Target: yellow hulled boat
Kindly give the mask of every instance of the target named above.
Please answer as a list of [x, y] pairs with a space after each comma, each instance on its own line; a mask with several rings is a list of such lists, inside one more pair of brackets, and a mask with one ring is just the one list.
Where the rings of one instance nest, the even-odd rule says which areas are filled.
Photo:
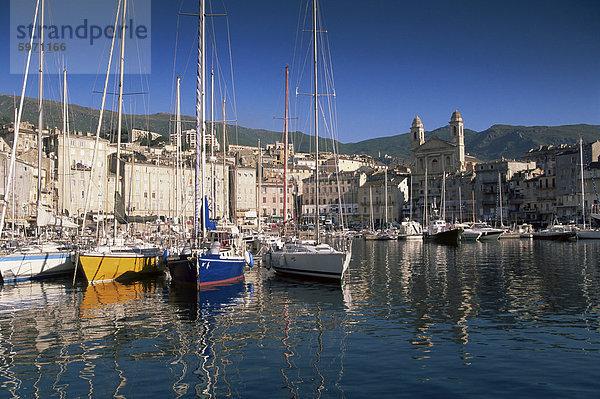
[[89, 283], [93, 283], [117, 280], [117, 281], [139, 279], [160, 272], [157, 259], [159, 255], [158, 250], [154, 249], [124, 248], [122, 249], [112, 249], [91, 251], [81, 253], [79, 257], [79, 267], [85, 277]]

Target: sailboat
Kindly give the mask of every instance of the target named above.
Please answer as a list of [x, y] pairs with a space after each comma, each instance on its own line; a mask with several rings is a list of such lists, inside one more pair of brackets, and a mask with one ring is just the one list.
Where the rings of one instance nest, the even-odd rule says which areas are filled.
[[[272, 267], [277, 274], [295, 277], [312, 278], [331, 280], [342, 280], [351, 258], [351, 241], [347, 241], [347, 245], [342, 252], [328, 244], [320, 242], [319, 193], [318, 187], [319, 171], [319, 142], [318, 128], [319, 124], [318, 111], [318, 95], [317, 42], [317, 0], [313, 0], [313, 30], [314, 94], [314, 107], [315, 165], [314, 177], [315, 191], [315, 218], [314, 241], [288, 240], [281, 249], [271, 248], [264, 258], [266, 267]], [[286, 109], [287, 107], [287, 95], [286, 97]]]
[[[240, 234], [233, 225], [228, 229], [217, 230], [215, 225], [211, 223], [207, 197], [205, 195], [205, 143], [206, 133], [204, 87], [205, 83], [205, 16], [204, 1], [200, 0], [198, 18], [198, 42], [196, 108], [196, 146], [195, 151], [196, 159], [194, 236], [185, 248], [177, 254], [165, 254], [164, 261], [168, 267], [172, 281], [176, 283], [187, 283], [204, 287], [212, 285], [236, 283], [243, 279], [245, 266], [254, 266], [252, 254], [244, 249]], [[201, 211], [201, 223], [199, 223], [199, 215]], [[202, 207], [200, 207], [200, 198], [202, 198]]]
[[[119, 82], [118, 115], [116, 165], [115, 194], [115, 212], [112, 242], [105, 245], [98, 243], [92, 250], [82, 251], [79, 255], [79, 262], [74, 274], [74, 280], [77, 276], [77, 270], [80, 269], [89, 284], [117, 280], [129, 280], [159, 273], [158, 264], [158, 257], [160, 253], [156, 247], [141, 245], [128, 245], [124, 239], [118, 237], [118, 215], [124, 216], [124, 209], [118, 210], [122, 196], [120, 190], [120, 155], [122, 124], [124, 59], [127, 0], [123, 0], [122, 13], [119, 6], [114, 26], [117, 26], [119, 14], [122, 14], [121, 35]], [[96, 135], [96, 146], [93, 157], [92, 168], [96, 166], [95, 160], [107, 91], [108, 80], [114, 46], [114, 41], [117, 35], [113, 35], [103, 93], [101, 110]], [[87, 208], [91, 191], [92, 179], [89, 180], [81, 233], [84, 234], [85, 228]], [[93, 176], [93, 170], [89, 176]]]
[[413, 182], [412, 175], [410, 175], [410, 180], [409, 199], [410, 209], [409, 218], [401, 222], [399, 229], [398, 239], [409, 240], [423, 240], [423, 229], [420, 223], [414, 221], [412, 217], [413, 211], [413, 193], [412, 184]]
[[[71, 273], [74, 267], [73, 262], [74, 251], [70, 246], [54, 242], [45, 242], [40, 239], [40, 220], [46, 214], [42, 208], [41, 195], [41, 180], [43, 113], [44, 31], [44, 0], [42, 0], [35, 12], [33, 25], [36, 26], [37, 17], [39, 12], [41, 22], [40, 26], [39, 79], [38, 154], [37, 215], [37, 226], [36, 231], [37, 243], [30, 245], [8, 254], [0, 256], [0, 282], [8, 282], [53, 276]], [[28, 55], [18, 114], [16, 119], [12, 150], [5, 194], [5, 198], [9, 198], [16, 156], [19, 131], [23, 110], [23, 104], [25, 93], [34, 34], [31, 36]], [[4, 226], [6, 207], [6, 200], [3, 205], [0, 223], [0, 237]]]
[[[439, 243], [453, 245], [458, 245], [460, 241], [463, 229], [448, 224], [445, 219], [445, 212], [444, 210], [440, 216], [435, 206], [435, 202], [434, 201], [433, 213], [434, 217], [427, 224], [427, 230], [425, 233], [424, 238], [432, 239]], [[442, 198], [441, 202], [442, 209], [445, 209], [445, 173], [443, 174], [442, 191]], [[427, 169], [426, 171], [426, 183], [427, 181]], [[427, 183], [425, 189], [427, 192]]]

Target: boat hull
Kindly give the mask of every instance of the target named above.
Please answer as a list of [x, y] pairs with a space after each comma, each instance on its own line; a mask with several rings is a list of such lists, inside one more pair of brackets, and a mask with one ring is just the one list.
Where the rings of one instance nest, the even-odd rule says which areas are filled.
[[457, 245], [460, 243], [460, 239], [463, 231], [462, 229], [452, 229], [450, 230], [444, 231], [428, 236], [428, 238], [432, 239], [436, 242], [443, 244], [452, 245]]
[[171, 258], [167, 259], [167, 264], [171, 277], [172, 281], [179, 283], [193, 284], [197, 284], [201, 287], [211, 285], [231, 283], [235, 282], [243, 278], [244, 273], [244, 269], [246, 262], [243, 257], [230, 257], [224, 258], [219, 255], [203, 255], [199, 257], [182, 255], [178, 258]]
[[325, 254], [321, 253], [280, 253], [274, 252], [271, 256], [271, 267], [279, 274], [289, 276], [314, 278], [328, 280], [341, 280], [348, 266], [351, 257], [349, 253], [335, 252]]
[[533, 239], [538, 240], [542, 240], [563, 241], [568, 241], [576, 236], [576, 232], [540, 232], [538, 233], [533, 233]]
[[72, 259], [73, 253], [69, 251], [56, 251], [58, 252], [24, 253], [16, 253], [5, 255], [0, 257], [0, 276], [2, 281], [7, 282], [21, 281], [25, 280], [57, 276], [68, 274], [73, 272], [74, 266]]
[[498, 232], [483, 232], [479, 238], [480, 241], [496, 241], [505, 233], [502, 231]]
[[83, 275], [89, 283], [95, 283], [114, 280], [119, 281], [136, 279], [146, 277], [160, 273], [157, 260], [157, 256], [148, 254], [128, 253], [82, 253], [79, 258], [79, 264]]
[[578, 232], [577, 233], [577, 238], [580, 239], [600, 239], [600, 230], [582, 230]]

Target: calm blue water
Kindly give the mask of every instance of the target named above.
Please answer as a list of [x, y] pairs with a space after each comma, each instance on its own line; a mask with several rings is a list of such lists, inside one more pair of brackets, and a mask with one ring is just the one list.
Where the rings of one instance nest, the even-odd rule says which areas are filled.
[[311, 398], [316, 397], [353, 398], [378, 397], [473, 398], [538, 397], [542, 398], [596, 397], [600, 386], [600, 242], [551, 243], [508, 240], [494, 243], [466, 243], [458, 248], [415, 242], [354, 242], [353, 258], [345, 284], [339, 286], [282, 279], [259, 267], [247, 271], [244, 283], [210, 291], [177, 290], [162, 278], [129, 285], [114, 283], [73, 288], [68, 281], [6, 285], [0, 291], [0, 397], [176, 397]]

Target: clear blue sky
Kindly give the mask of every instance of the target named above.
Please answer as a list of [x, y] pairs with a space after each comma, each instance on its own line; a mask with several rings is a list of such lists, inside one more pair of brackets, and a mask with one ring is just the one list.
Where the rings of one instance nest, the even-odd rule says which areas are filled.
[[[336, 86], [339, 140], [349, 142], [407, 132], [415, 115], [419, 115], [428, 131], [446, 125], [454, 109], [459, 109], [468, 128], [481, 131], [496, 123], [525, 125], [600, 124], [600, 1], [512, 1], [473, 1], [319, 0], [327, 28]], [[280, 131], [283, 111], [283, 67], [292, 64], [299, 13], [307, 0], [214, 0], [214, 13], [228, 9], [238, 125]], [[173, 111], [173, 57], [177, 54], [175, 73], [184, 76], [182, 108], [185, 114], [194, 115], [194, 50], [195, 20], [191, 17], [178, 17], [179, 0], [152, 0], [152, 44], [151, 73], [143, 79], [151, 113]], [[70, 102], [99, 108], [100, 98], [91, 91], [101, 89], [101, 75], [70, 75]], [[1, 41], [0, 94], [20, 93], [22, 76], [9, 74], [8, 43]], [[1, 5], [0, 34], [7, 38], [9, 17], [7, 0]], [[57, 78], [47, 77], [48, 99], [59, 99]], [[226, 42], [221, 42], [219, 59], [228, 74], [229, 62]], [[195, 12], [197, 7], [194, 0], [182, 0], [182, 12]], [[36, 97], [37, 78], [33, 75], [26, 95]], [[221, 17], [216, 22], [217, 30], [225, 28], [227, 20]], [[138, 104], [135, 112], [144, 113], [144, 107]], [[176, 52], [175, 37], [178, 29], [179, 35]], [[310, 91], [310, 87], [300, 87], [300, 91]], [[233, 113], [228, 106], [228, 117]]]

